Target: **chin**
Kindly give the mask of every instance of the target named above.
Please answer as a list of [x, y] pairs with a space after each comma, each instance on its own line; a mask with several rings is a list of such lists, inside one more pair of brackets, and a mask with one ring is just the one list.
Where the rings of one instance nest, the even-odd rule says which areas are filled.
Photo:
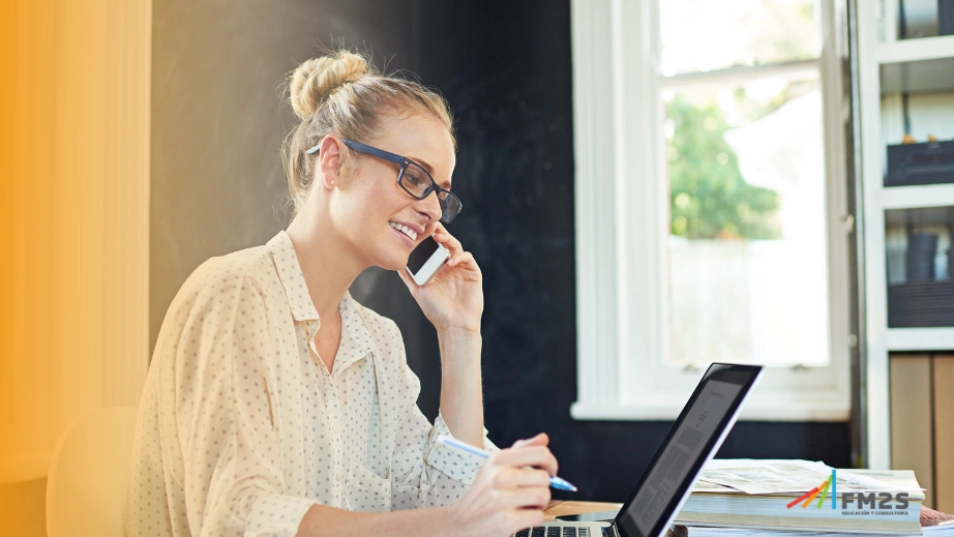
[[391, 270], [395, 271], [402, 270], [406, 267], [407, 261], [405, 258], [404, 262], [394, 263], [381, 267], [387, 270]]
[[393, 270], [395, 271], [404, 269], [407, 264], [409, 257], [409, 253], [404, 253], [399, 255], [392, 253], [391, 255], [383, 256], [378, 259], [378, 266], [386, 270]]

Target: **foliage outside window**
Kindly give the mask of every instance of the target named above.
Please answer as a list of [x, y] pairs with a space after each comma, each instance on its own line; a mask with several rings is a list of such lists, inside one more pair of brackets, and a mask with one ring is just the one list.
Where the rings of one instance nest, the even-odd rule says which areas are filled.
[[659, 84], [664, 112], [665, 160], [669, 194], [669, 364], [698, 365], [717, 360], [787, 365], [825, 365], [829, 362], [825, 183], [818, 10], [813, 0], [736, 0], [730, 3], [701, 0], [669, 0], [660, 3], [661, 55]]

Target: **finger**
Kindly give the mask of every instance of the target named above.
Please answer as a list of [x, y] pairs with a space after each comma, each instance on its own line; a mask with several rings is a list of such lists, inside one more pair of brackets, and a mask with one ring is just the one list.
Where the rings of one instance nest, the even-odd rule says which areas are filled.
[[436, 242], [440, 243], [453, 254], [464, 251], [463, 250], [461, 243], [454, 237], [445, 231], [436, 231], [432, 236]]
[[447, 263], [448, 266], [455, 266], [460, 265], [465, 266], [469, 266], [472, 268], [477, 269], [477, 265], [475, 260], [473, 256], [470, 252], [460, 252], [453, 255]]
[[551, 498], [551, 494], [548, 487], [528, 487], [511, 490], [507, 492], [504, 500], [509, 507], [528, 509], [545, 509], [548, 505]]
[[514, 480], [517, 487], [538, 487], [549, 488], [550, 484], [550, 474], [543, 470], [528, 468], [514, 469], [515, 475]]
[[496, 464], [519, 467], [528, 466], [536, 467], [545, 470], [551, 475], [556, 475], [558, 468], [557, 461], [548, 448], [544, 446], [526, 446], [528, 447], [513, 448], [502, 450], [494, 455]]
[[448, 235], [440, 234], [435, 234], [431, 237], [437, 242], [444, 246], [451, 256], [461, 253], [463, 250], [461, 244], [455, 239]]
[[512, 447], [522, 447], [536, 445], [541, 445], [546, 446], [549, 442], [549, 436], [545, 433], [540, 433], [535, 436], [531, 438], [527, 439], [522, 439], [518, 440], [514, 443]]
[[517, 529], [514, 532], [541, 525], [544, 521], [544, 515], [543, 510], [531, 509], [520, 509], [512, 512], [513, 520], [513, 527]]
[[508, 466], [503, 466], [497, 468], [492, 477], [492, 486], [497, 489], [504, 490], [525, 487], [538, 487], [549, 488], [550, 475], [544, 470], [535, 469], [526, 467], [522, 468], [516, 468]]
[[529, 445], [525, 446], [505, 449], [498, 452], [493, 455], [496, 464], [519, 467], [544, 462], [553, 457], [552, 453], [546, 446], [538, 445]]

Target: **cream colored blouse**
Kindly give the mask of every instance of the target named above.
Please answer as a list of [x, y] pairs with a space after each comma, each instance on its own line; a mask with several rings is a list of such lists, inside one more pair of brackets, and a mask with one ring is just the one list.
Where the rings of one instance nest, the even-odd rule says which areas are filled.
[[[330, 374], [318, 357], [313, 341], [321, 323], [307, 290], [291, 240], [283, 231], [266, 244], [207, 261], [190, 276], [172, 303], [162, 325], [139, 411], [125, 520], [127, 535], [226, 536], [294, 536], [304, 513], [315, 503], [356, 511], [382, 511], [453, 504], [467, 490], [482, 462], [435, 443], [437, 436], [451, 434], [440, 415], [432, 426], [416, 406], [421, 383], [408, 366], [398, 326], [345, 296], [339, 306], [342, 322], [341, 342]], [[485, 450], [497, 450], [485, 437]]]

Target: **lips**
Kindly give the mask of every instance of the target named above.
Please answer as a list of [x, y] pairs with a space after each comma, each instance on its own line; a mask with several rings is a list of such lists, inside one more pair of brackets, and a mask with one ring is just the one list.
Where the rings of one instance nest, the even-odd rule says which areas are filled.
[[410, 248], [414, 248], [415, 242], [411, 240], [409, 236], [398, 230], [391, 227], [391, 233], [400, 241]]
[[420, 232], [412, 228], [407, 225], [397, 222], [389, 221], [389, 225], [394, 229], [402, 233], [411, 239], [412, 242], [415, 242]]

